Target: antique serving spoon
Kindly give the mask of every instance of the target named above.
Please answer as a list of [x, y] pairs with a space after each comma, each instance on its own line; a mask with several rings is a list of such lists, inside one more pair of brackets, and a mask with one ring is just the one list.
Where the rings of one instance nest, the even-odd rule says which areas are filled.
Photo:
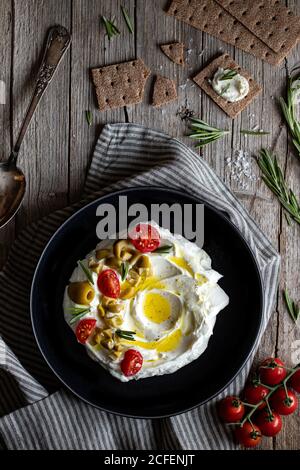
[[60, 62], [68, 48], [71, 42], [71, 37], [68, 31], [62, 26], [54, 26], [49, 31], [46, 47], [41, 67], [38, 74], [35, 90], [16, 143], [14, 148], [8, 160], [0, 163], [0, 229], [13, 218], [21, 205], [25, 194], [26, 183], [24, 174], [17, 166], [17, 160], [20, 148], [29, 125], [36, 109], [43, 95], [54, 75]]

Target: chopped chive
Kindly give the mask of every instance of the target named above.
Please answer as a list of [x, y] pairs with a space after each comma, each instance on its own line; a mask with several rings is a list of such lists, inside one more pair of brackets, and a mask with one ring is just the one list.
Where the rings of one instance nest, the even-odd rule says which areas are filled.
[[104, 25], [106, 29], [106, 33], [108, 37], [109, 41], [113, 37], [120, 34], [120, 32], [114, 23], [114, 20], [109, 20], [104, 16], [101, 17], [101, 18]]
[[122, 262], [121, 269], [121, 279], [123, 283], [126, 279], [128, 274], [129, 268], [129, 263], [127, 262]]
[[156, 249], [153, 253], [158, 253], [162, 254], [169, 253], [173, 250], [173, 246], [171, 245], [164, 245], [166, 246], [162, 246]]
[[233, 78], [237, 75], [237, 71], [232, 69], [227, 70], [229, 71], [225, 71], [223, 75], [220, 79], [220, 81], [222, 81], [229, 80]]
[[130, 33], [133, 34], [134, 30], [131, 20], [125, 7], [121, 6], [121, 8], [123, 15], [125, 21], [127, 26]]

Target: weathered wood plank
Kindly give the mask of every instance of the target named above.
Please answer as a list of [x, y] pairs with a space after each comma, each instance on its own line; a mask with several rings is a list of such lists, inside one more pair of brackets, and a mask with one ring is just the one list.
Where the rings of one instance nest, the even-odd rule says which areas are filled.
[[[300, 362], [300, 326], [296, 327], [293, 322], [289, 317], [282, 296], [282, 290], [287, 287], [292, 298], [299, 303], [300, 297], [299, 274], [298, 270], [300, 263], [300, 226], [294, 223], [289, 227], [283, 215], [279, 241], [282, 258], [282, 270], [278, 305], [279, 306], [277, 355], [285, 361], [287, 365], [295, 365]], [[284, 419], [283, 430], [276, 438], [276, 448], [281, 449], [299, 449], [299, 412]], [[288, 154], [286, 162], [286, 178], [290, 187], [294, 190], [296, 196], [300, 201], [300, 161], [297, 153], [291, 143], [288, 146]], [[300, 47], [299, 44], [288, 58], [287, 63], [288, 71], [299, 62], [299, 57]], [[289, 0], [288, 5], [294, 13], [300, 14], [300, 3], [296, 0]], [[282, 82], [283, 86], [282, 92], [285, 93], [285, 82]]]
[[[1, 67], [0, 74], [0, 78], [6, 85], [6, 105], [0, 105], [0, 161], [8, 157], [11, 147], [11, 126], [10, 91], [11, 69], [12, 36], [13, 32], [12, 4], [11, 0], [5, 0], [0, 3], [0, 24], [1, 38], [0, 61]], [[0, 268], [3, 264], [7, 257], [10, 244], [14, 237], [14, 223], [11, 223], [10, 225], [0, 231]]]
[[[126, 120], [125, 108], [118, 109], [100, 113], [96, 108], [96, 99], [90, 75], [90, 68], [131, 60], [135, 54], [134, 50], [135, 46], [134, 35], [130, 34], [124, 21], [121, 10], [121, 4], [125, 7], [134, 22], [134, 0], [116, 0], [109, 2], [102, 0], [89, 0], [88, 4], [85, 0], [73, 0], [73, 36], [72, 59], [71, 124], [70, 175], [70, 194], [71, 200], [77, 199], [82, 191], [93, 148], [103, 125], [107, 123], [122, 122]], [[105, 34], [105, 29], [101, 22], [102, 14], [109, 19], [114, 19], [121, 34], [109, 40]], [[93, 127], [88, 127], [85, 115], [86, 110], [91, 110], [93, 115]]]
[[[66, 204], [68, 191], [69, 116], [69, 91], [70, 55], [68, 54], [62, 63], [53, 82], [44, 97], [36, 113], [21, 150], [19, 164], [24, 171], [27, 179], [27, 191], [24, 203], [16, 219], [18, 230], [30, 222]], [[71, 5], [70, 0], [65, 0], [61, 2], [42, 0], [15, 0], [15, 9], [14, 67], [13, 86], [14, 119], [13, 126], [15, 139], [29, 102], [35, 81], [35, 76], [38, 70], [43, 46], [45, 41], [48, 28], [56, 24], [61, 24], [70, 29], [70, 13]]]
[[[144, 103], [128, 109], [129, 121], [139, 123], [155, 129], [159, 129], [174, 137], [179, 137], [186, 142], [190, 140], [183, 136], [187, 133], [186, 125], [176, 114], [182, 105], [194, 110], [196, 115], [201, 115], [201, 100], [198, 90], [188, 78], [195, 73], [195, 62], [197, 58], [196, 71], [201, 63], [199, 56], [202, 50], [202, 33], [166, 15], [163, 10], [166, 4], [166, 0], [157, 0], [153, 6], [153, 2], [136, 2], [136, 15], [138, 19], [136, 30], [137, 37], [136, 44], [136, 56], [143, 59], [152, 72], [146, 85]], [[178, 100], [160, 108], [155, 108], [151, 105], [153, 82], [155, 74], [159, 74], [174, 80], [178, 89]], [[173, 63], [161, 52], [159, 45], [173, 41], [185, 42], [187, 50], [187, 65], [183, 67]]]

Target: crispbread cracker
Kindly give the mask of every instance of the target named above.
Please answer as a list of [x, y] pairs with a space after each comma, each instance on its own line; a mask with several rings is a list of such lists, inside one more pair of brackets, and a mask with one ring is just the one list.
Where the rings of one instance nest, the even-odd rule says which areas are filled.
[[177, 92], [174, 80], [164, 77], [160, 75], [155, 76], [155, 81], [153, 91], [152, 104], [155, 108], [166, 104], [177, 99]]
[[[222, 110], [232, 118], [235, 118], [239, 113], [245, 109], [256, 96], [260, 94], [262, 90], [261, 86], [257, 84], [246, 70], [241, 68], [228, 54], [223, 54], [212, 62], [197, 75], [193, 79], [198, 86], [206, 92], [206, 94], [210, 96]], [[240, 101], [233, 103], [227, 101], [216, 93], [209, 82], [213, 77], [219, 67], [225, 69], [234, 69], [248, 80], [250, 89], [248, 95]]]
[[280, 1], [276, 0], [216, 0], [219, 4], [238, 20], [256, 36], [276, 52], [288, 50], [296, 45], [299, 38], [300, 30], [300, 17], [296, 15]]
[[267, 45], [254, 35], [237, 20], [213, 0], [172, 0], [166, 13], [175, 17], [202, 31], [206, 32], [227, 43], [235, 46], [273, 65], [279, 65], [290, 50], [287, 50], [276, 53], [270, 49]]
[[92, 76], [96, 91], [98, 102], [99, 110], [104, 111], [109, 109], [132, 105], [142, 102], [146, 81], [150, 74], [150, 70], [145, 65], [141, 58], [133, 61], [116, 64], [95, 69], [92, 69]]
[[179, 65], [184, 65], [184, 45], [185, 44], [176, 42], [177, 43], [173, 43], [162, 45], [160, 47], [163, 52], [170, 60]]

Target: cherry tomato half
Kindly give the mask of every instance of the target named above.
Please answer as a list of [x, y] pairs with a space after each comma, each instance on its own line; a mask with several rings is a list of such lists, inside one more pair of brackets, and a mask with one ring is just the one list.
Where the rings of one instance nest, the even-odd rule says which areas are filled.
[[292, 376], [289, 380], [288, 383], [297, 393], [300, 393], [300, 369], [298, 369]]
[[76, 336], [79, 343], [84, 344], [86, 343], [89, 337], [92, 333], [94, 329], [96, 326], [96, 320], [94, 319], [82, 319], [77, 326], [76, 331]]
[[141, 370], [143, 363], [143, 357], [140, 352], [137, 351], [137, 350], [131, 349], [125, 352], [124, 358], [121, 363], [121, 369], [123, 373], [126, 377], [130, 377], [135, 375]]
[[245, 408], [243, 404], [239, 398], [234, 396], [228, 396], [222, 400], [219, 404], [219, 410], [218, 408], [219, 415], [222, 420], [227, 423], [239, 422], [243, 417], [245, 412]]
[[[250, 382], [252, 383], [247, 384], [244, 391], [244, 401], [249, 404], [256, 405], [260, 402], [268, 395], [269, 391], [269, 389], [263, 385], [262, 384], [258, 384], [254, 382]], [[258, 408], [258, 409], [262, 409], [267, 405], [264, 401]]]
[[284, 368], [284, 364], [280, 359], [276, 358], [268, 358], [263, 362], [259, 368], [260, 379], [264, 384], [272, 386], [279, 384], [286, 376], [286, 369]]
[[100, 291], [104, 296], [111, 298], [118, 298], [120, 295], [120, 283], [117, 275], [116, 272], [110, 269], [108, 269], [101, 272], [98, 277], [97, 284]]
[[255, 419], [255, 422], [258, 426], [263, 436], [273, 437], [274, 436], [280, 432], [282, 428], [282, 420], [280, 415], [274, 411], [273, 410], [271, 414], [268, 410], [261, 410]]
[[243, 426], [238, 426], [235, 431], [236, 438], [240, 444], [241, 444], [245, 447], [254, 447], [258, 445], [260, 443], [262, 434], [258, 426], [255, 425], [248, 422], [244, 422]]
[[281, 387], [273, 393], [272, 397], [271, 395], [270, 403], [274, 410], [278, 413], [282, 415], [288, 415], [293, 413], [296, 409], [298, 405], [298, 400], [296, 394], [291, 390], [287, 388], [287, 394], [284, 388], [285, 387]]
[[130, 241], [139, 252], [143, 253], [147, 253], [152, 252], [157, 249], [160, 245], [160, 235], [157, 229], [149, 224], [138, 224], [129, 234]]

